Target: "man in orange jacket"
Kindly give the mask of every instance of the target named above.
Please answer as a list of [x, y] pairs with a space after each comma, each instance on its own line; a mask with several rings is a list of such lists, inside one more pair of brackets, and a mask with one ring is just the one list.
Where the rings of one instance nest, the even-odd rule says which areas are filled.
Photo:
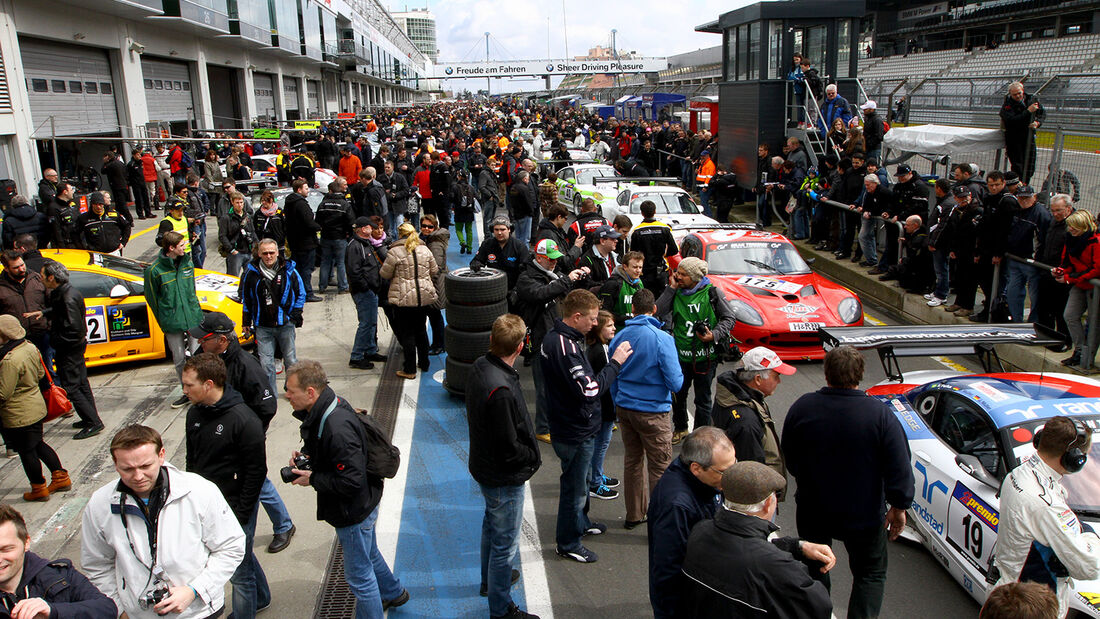
[[353, 155], [351, 151], [345, 147], [341, 151], [341, 157], [338, 167], [338, 175], [354, 183], [359, 178], [359, 174], [362, 169], [362, 163], [359, 157]]
[[711, 160], [709, 151], [705, 150], [700, 153], [700, 162], [698, 172], [696, 176], [696, 184], [699, 190], [700, 200], [700, 206], [703, 212], [706, 216], [711, 217], [712, 215], [709, 205], [709, 196], [710, 198], [709, 184], [716, 171], [716, 164]]

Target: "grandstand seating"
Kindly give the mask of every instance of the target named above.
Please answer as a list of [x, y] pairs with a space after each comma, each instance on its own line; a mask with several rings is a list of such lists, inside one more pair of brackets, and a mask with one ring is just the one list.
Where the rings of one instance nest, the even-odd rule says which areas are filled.
[[953, 66], [968, 55], [963, 49], [952, 49], [939, 51], [890, 56], [882, 58], [866, 59], [872, 62], [865, 67], [860, 65], [859, 74], [861, 79], [873, 80], [897, 77], [907, 77], [914, 78], [935, 76], [940, 74], [948, 67]]
[[1039, 39], [1003, 44], [995, 49], [982, 51], [961, 63], [948, 67], [943, 76], [955, 77], [1021, 75], [1026, 73], [1049, 76], [1076, 71], [1095, 60], [1100, 49], [1100, 34], [1087, 34], [1053, 39]]

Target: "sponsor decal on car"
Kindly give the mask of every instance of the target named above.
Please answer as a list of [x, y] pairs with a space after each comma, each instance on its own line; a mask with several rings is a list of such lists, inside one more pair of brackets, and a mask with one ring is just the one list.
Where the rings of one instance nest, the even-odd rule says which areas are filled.
[[788, 330], [792, 332], [815, 332], [826, 326], [825, 323], [817, 322], [790, 322], [788, 325]]
[[820, 307], [802, 303], [789, 303], [778, 308], [778, 311], [785, 313], [789, 317], [811, 317], [816, 316], [816, 311], [820, 309]]
[[977, 570], [983, 575], [988, 572], [995, 544], [999, 519], [998, 512], [974, 492], [960, 482], [956, 482], [948, 507], [948, 529], [947, 542]]
[[744, 286], [791, 294], [797, 293], [803, 288], [802, 284], [777, 279], [751, 276], [743, 276], [734, 280], [736, 284]]
[[223, 294], [236, 292], [239, 284], [239, 279], [227, 275], [212, 273], [207, 273], [195, 279], [195, 284], [196, 290], [221, 293]]
[[984, 381], [973, 381], [970, 386], [982, 394], [988, 397], [995, 402], [1001, 402], [1010, 399], [1010, 396], [1000, 391], [993, 385]]
[[107, 308], [108, 326], [108, 334], [111, 341], [141, 339], [149, 337], [151, 333], [147, 308], [144, 303], [134, 303], [112, 306]]

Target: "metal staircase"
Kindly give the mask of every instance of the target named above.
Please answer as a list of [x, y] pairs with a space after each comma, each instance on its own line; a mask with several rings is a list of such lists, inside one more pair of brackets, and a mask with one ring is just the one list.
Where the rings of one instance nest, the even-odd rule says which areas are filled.
[[806, 149], [812, 164], [817, 166], [820, 158], [824, 157], [827, 151], [827, 146], [817, 128], [818, 122], [824, 123], [819, 107], [815, 99], [807, 94], [811, 91], [808, 84], [802, 80], [805, 96], [801, 97], [796, 96], [793, 83], [788, 82], [786, 92], [785, 110], [786, 136], [798, 138]]

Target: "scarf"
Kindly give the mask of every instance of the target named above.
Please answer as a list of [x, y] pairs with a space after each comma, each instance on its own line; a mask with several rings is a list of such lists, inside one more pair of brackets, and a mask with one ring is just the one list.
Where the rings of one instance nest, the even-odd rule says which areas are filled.
[[262, 276], [268, 280], [272, 280], [276, 277], [277, 273], [277, 269], [267, 267], [262, 261], [258, 261], [257, 266]]
[[375, 239], [372, 235], [367, 238], [373, 247], [382, 247], [385, 243], [387, 239], [387, 234], [383, 231], [382, 237]]
[[273, 202], [270, 207], [265, 206], [261, 206], [260, 210], [265, 216], [270, 217], [275, 215], [278, 209], [277, 204]]
[[1067, 232], [1065, 239], [1065, 247], [1067, 254], [1079, 258], [1087, 246], [1095, 240], [1095, 234], [1091, 233], [1083, 234], [1079, 236], [1075, 236]]
[[679, 292], [684, 295], [689, 295], [693, 294], [706, 285], [710, 284], [709, 278], [705, 275], [696, 285], [689, 289], [683, 289]]

